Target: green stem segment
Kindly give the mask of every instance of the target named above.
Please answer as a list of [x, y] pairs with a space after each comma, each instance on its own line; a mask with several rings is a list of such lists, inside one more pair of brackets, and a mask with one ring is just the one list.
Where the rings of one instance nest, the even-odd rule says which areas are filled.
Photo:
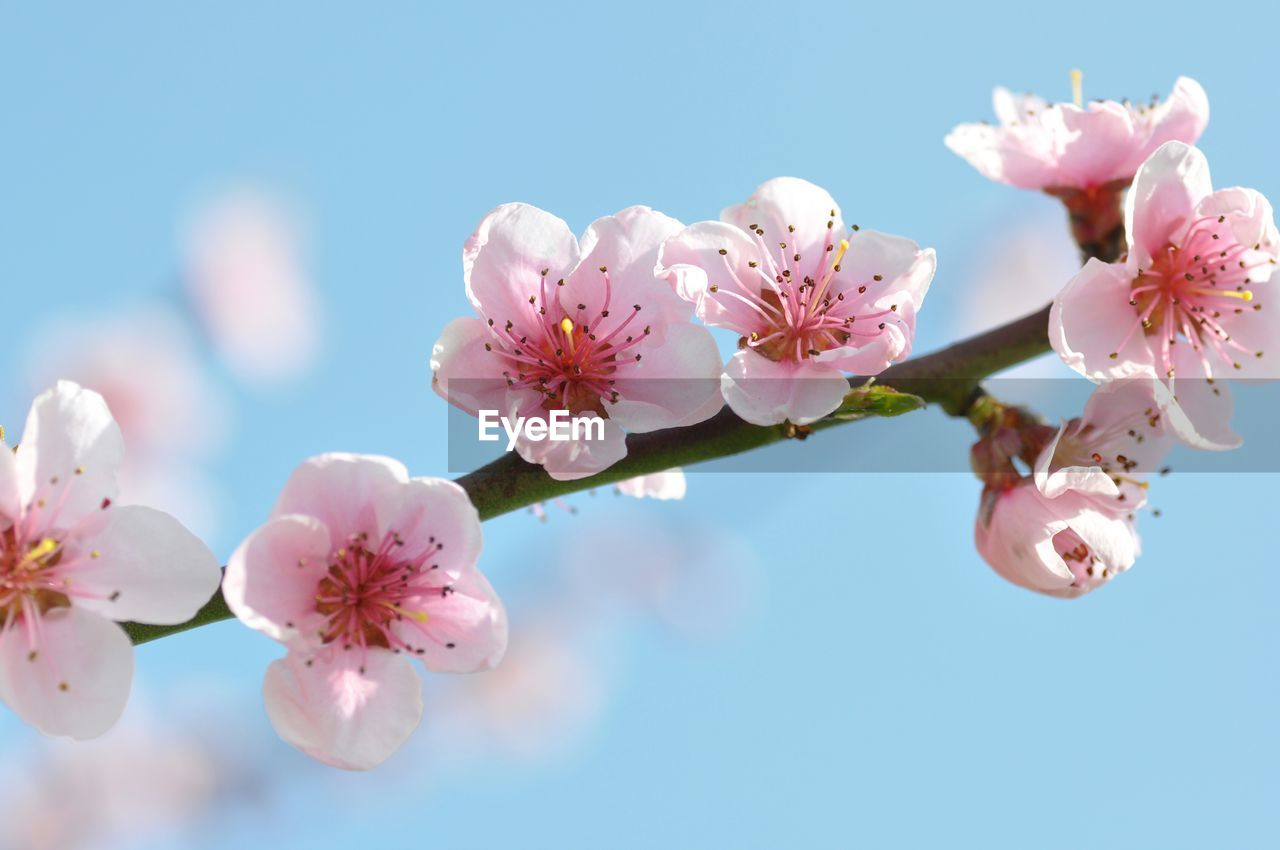
[[[797, 435], [794, 426], [755, 426], [740, 419], [726, 407], [713, 417], [690, 427], [629, 435], [627, 457], [607, 470], [588, 478], [571, 481], [555, 481], [540, 468], [511, 453], [458, 479], [484, 520], [563, 495], [647, 474], [747, 452]], [[1047, 308], [942, 350], [891, 367], [876, 377], [876, 383], [920, 396], [953, 416], [965, 416], [982, 394], [979, 384], [983, 378], [1049, 351]], [[233, 617], [220, 591], [188, 622], [167, 627], [125, 622], [124, 627], [135, 645]], [[815, 432], [849, 420], [825, 419], [808, 427]], [[864, 379], [854, 379], [850, 385], [860, 385]]]

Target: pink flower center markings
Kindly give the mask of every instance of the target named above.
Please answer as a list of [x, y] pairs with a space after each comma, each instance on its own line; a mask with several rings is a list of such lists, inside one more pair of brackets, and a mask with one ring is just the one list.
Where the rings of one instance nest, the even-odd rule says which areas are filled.
[[[548, 410], [565, 409], [575, 414], [592, 413], [608, 418], [603, 401], [617, 402], [613, 375], [630, 363], [641, 362], [642, 354], [633, 350], [651, 334], [651, 325], [640, 326], [636, 320], [643, 307], [639, 304], [631, 305], [620, 322], [607, 331], [602, 328], [611, 315], [612, 288], [607, 267], [600, 266], [604, 287], [604, 299], [599, 311], [591, 315], [586, 304], [578, 304], [571, 314], [562, 307], [556, 298], [548, 296], [547, 269], [542, 269], [538, 295], [529, 296], [529, 316], [507, 320], [501, 327], [491, 318], [487, 322], [495, 341], [484, 344], [486, 349], [505, 359], [509, 366], [503, 373], [510, 389], [533, 389], [545, 395], [544, 408]], [[557, 289], [565, 284], [562, 278], [555, 285]], [[524, 328], [532, 328], [532, 333], [521, 333]]]
[[[368, 534], [351, 534], [347, 544], [331, 553], [327, 572], [317, 585], [314, 609], [327, 620], [320, 632], [321, 643], [341, 646], [344, 650], [380, 648], [422, 656], [425, 650], [405, 637], [405, 632], [394, 627], [405, 622], [425, 627], [429, 619], [423, 603], [429, 596], [446, 597], [455, 591], [448, 581], [442, 581], [433, 559], [445, 546], [433, 536], [429, 537], [426, 552], [411, 558], [399, 554], [405, 542], [395, 531], [387, 532], [377, 549], [370, 549]], [[425, 629], [419, 628], [424, 639], [434, 640]], [[452, 649], [453, 643], [445, 643], [445, 648]]]
[[[27, 640], [29, 661], [37, 660], [41, 638], [41, 616], [54, 609], [70, 607], [72, 598], [118, 599], [120, 593], [116, 590], [108, 596], [76, 586], [73, 576], [75, 572], [101, 557], [101, 551], [73, 552], [68, 550], [64, 536], [53, 529], [72, 489], [71, 483], [54, 476], [50, 481], [51, 486], [63, 485], [58, 499], [51, 505], [43, 498], [33, 502], [22, 515], [0, 533], [0, 635], [21, 624]], [[46, 529], [42, 534], [32, 530], [37, 519]], [[105, 511], [113, 503], [105, 498], [100, 506]], [[83, 467], [76, 467], [74, 477], [84, 473]], [[64, 681], [59, 687], [65, 691], [68, 687]], [[40, 515], [44, 510], [49, 512], [47, 516]]]
[[[849, 246], [849, 239], [841, 238], [837, 245], [834, 235], [834, 220], [836, 213], [832, 210], [819, 262], [810, 264], [785, 241], [778, 242], [776, 251], [766, 243], [764, 229], [755, 224], [748, 225], [760, 252], [760, 259], [748, 261], [748, 267], [757, 272], [761, 286], [754, 287], [741, 280], [730, 263], [726, 249], [719, 250], [736, 291], [710, 285], [710, 291], [741, 301], [756, 312], [760, 327], [739, 340], [739, 348], [748, 348], [771, 360], [797, 362], [846, 345], [855, 337], [878, 338], [886, 329], [884, 318], [896, 313], [897, 306], [858, 314], [857, 308], [876, 298], [874, 290], [884, 277], [878, 274], [854, 288], [833, 291], [831, 284], [841, 269], [841, 262]], [[794, 233], [796, 228], [790, 224], [787, 231]]]
[[1250, 276], [1256, 269], [1275, 264], [1274, 258], [1259, 259], [1253, 255], [1262, 245], [1247, 246], [1236, 242], [1223, 216], [1205, 216], [1192, 221], [1180, 245], [1169, 244], [1155, 254], [1148, 269], [1139, 268], [1132, 282], [1130, 302], [1137, 316], [1110, 359], [1115, 359], [1138, 330], [1159, 342], [1159, 362], [1167, 377], [1174, 377], [1172, 346], [1185, 339], [1200, 358], [1206, 378], [1212, 378], [1214, 359], [1240, 370], [1240, 356], [1264, 357], [1264, 351], [1251, 351], [1233, 339], [1220, 321], [1226, 313], [1240, 315], [1251, 309], [1259, 312], [1264, 305], [1256, 302]]

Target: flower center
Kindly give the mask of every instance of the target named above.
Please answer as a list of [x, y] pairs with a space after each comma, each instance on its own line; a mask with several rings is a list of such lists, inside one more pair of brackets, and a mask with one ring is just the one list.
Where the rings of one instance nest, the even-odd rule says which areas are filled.
[[1084, 541], [1072, 529], [1065, 529], [1056, 534], [1052, 540], [1056, 552], [1064, 561], [1075, 579], [1072, 586], [1087, 587], [1107, 581], [1114, 575], [1114, 571], [1098, 557]]
[[28, 543], [16, 527], [12, 525], [0, 535], [0, 631], [20, 619], [28, 620], [53, 608], [69, 606], [70, 600], [66, 592], [67, 586], [58, 569], [63, 562], [64, 553], [60, 540], [47, 536], [34, 543]]
[[[727, 250], [719, 250], [736, 289], [724, 289], [716, 285], [709, 286], [711, 291], [746, 304], [758, 318], [758, 329], [739, 339], [739, 349], [748, 348], [771, 360], [797, 362], [816, 356], [827, 350], [849, 346], [856, 338], [876, 338], [885, 331], [887, 324], [881, 320], [895, 313], [898, 306], [859, 313], [858, 308], [873, 301], [884, 278], [880, 274], [856, 287], [832, 287], [850, 241], [844, 238], [835, 243], [833, 227], [835, 213], [832, 209], [823, 249], [818, 263], [807, 262], [792, 244], [778, 241], [776, 252], [766, 244], [764, 230], [753, 223], [749, 228], [760, 251], [760, 259], [747, 262], [759, 279], [749, 283], [741, 280], [730, 263]], [[788, 226], [788, 232], [795, 233], [795, 226]]]
[[[608, 418], [602, 403], [618, 401], [613, 375], [628, 362], [639, 362], [643, 356], [633, 350], [651, 334], [651, 325], [640, 327], [635, 321], [643, 307], [637, 303], [628, 308], [625, 317], [607, 330], [602, 329], [611, 315], [612, 288], [607, 267], [598, 269], [604, 278], [604, 303], [594, 314], [582, 303], [571, 313], [563, 309], [556, 298], [548, 298], [547, 269], [542, 270], [539, 293], [528, 298], [530, 316], [520, 323], [520, 328], [532, 328], [532, 333], [521, 333], [512, 319], [500, 327], [490, 318], [488, 324], [495, 339], [484, 347], [503, 358], [508, 367], [502, 372], [510, 389], [533, 389], [543, 394], [545, 410], [566, 409], [573, 413], [592, 413]], [[561, 279], [555, 286], [564, 286]]]
[[447, 582], [443, 582], [432, 559], [443, 549], [443, 544], [431, 536], [425, 553], [411, 559], [402, 555], [403, 539], [394, 532], [389, 532], [377, 548], [370, 548], [367, 534], [351, 535], [347, 545], [331, 553], [328, 571], [318, 584], [314, 609], [327, 619], [320, 635], [323, 643], [341, 645], [344, 649], [378, 647], [421, 654], [420, 650], [395, 631], [396, 624], [408, 620], [423, 626], [429, 619], [422, 602], [427, 595], [448, 596], [454, 590]]
[[1110, 359], [1118, 359], [1119, 353], [1139, 329], [1158, 346], [1158, 359], [1167, 377], [1174, 377], [1173, 345], [1184, 339], [1198, 355], [1206, 378], [1212, 378], [1215, 361], [1239, 370], [1241, 356], [1263, 357], [1263, 351], [1252, 351], [1236, 342], [1222, 324], [1223, 318], [1261, 310], [1261, 304], [1254, 303], [1251, 273], [1275, 261], [1259, 253], [1261, 245], [1247, 246], [1235, 241], [1223, 217], [1202, 217], [1191, 224], [1181, 245], [1170, 244], [1153, 256], [1149, 268], [1139, 269], [1131, 284], [1130, 303], [1137, 317]]

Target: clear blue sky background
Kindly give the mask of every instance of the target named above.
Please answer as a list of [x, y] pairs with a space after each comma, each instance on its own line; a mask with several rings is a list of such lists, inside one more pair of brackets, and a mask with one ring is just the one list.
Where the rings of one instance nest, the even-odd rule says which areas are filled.
[[[7, 4], [0, 18], [0, 284], [5, 329], [0, 422], [18, 424], [28, 401], [16, 363], [45, 314], [113, 308], [161, 292], [176, 266], [175, 233], [192, 203], [230, 181], [252, 180], [294, 197], [308, 212], [317, 282], [330, 308], [325, 359], [312, 377], [279, 393], [241, 396], [236, 442], [216, 474], [232, 498], [215, 548], [221, 558], [265, 515], [289, 469], [305, 455], [332, 449], [395, 454], [417, 474], [444, 474], [444, 407], [428, 389], [428, 350], [445, 321], [467, 310], [460, 275], [460, 244], [489, 207], [519, 199], [553, 210], [579, 230], [597, 216], [641, 202], [688, 221], [714, 216], [771, 175], [798, 174], [831, 189], [850, 220], [937, 247], [941, 268], [920, 320], [919, 350], [947, 343], [976, 286], [975, 251], [1012, 220], [1056, 213], [1050, 200], [987, 183], [941, 144], [953, 123], [990, 117], [990, 88], [999, 83], [1068, 99], [1070, 67], [1084, 68], [1086, 96], [1146, 98], [1188, 73], [1208, 90], [1214, 114], [1203, 142], [1219, 185], [1244, 184], [1280, 195], [1271, 34], [1280, 23], [1273, 5], [1068, 4], [710, 3], [138, 3], [121, 3]], [[190, 846], [380, 846], [584, 848], [822, 847], [1127, 848], [1274, 847], [1280, 838], [1280, 640], [1273, 476], [1176, 475], [1157, 484], [1164, 518], [1144, 522], [1144, 555], [1133, 571], [1094, 596], [1066, 604], [1003, 585], [979, 560], [970, 543], [977, 483], [957, 475], [693, 476], [687, 501], [677, 506], [582, 498], [583, 514], [538, 525], [522, 513], [488, 524], [484, 565], [500, 588], [536, 588], [579, 534], [626, 511], [731, 535], [763, 565], [763, 594], [731, 639], [696, 647], [644, 631], [626, 633], [622, 667], [599, 727], [571, 754], [535, 769], [481, 762], [428, 778], [404, 755], [384, 775], [339, 776], [310, 765], [264, 733], [256, 689], [276, 646], [230, 622], [140, 650], [139, 681], [156, 689], [194, 674], [223, 676], [250, 707], [242, 744], [289, 768], [270, 818], [238, 817]], [[32, 734], [5, 720], [0, 747], [29, 742]], [[534, 616], [513, 593], [513, 617]]]

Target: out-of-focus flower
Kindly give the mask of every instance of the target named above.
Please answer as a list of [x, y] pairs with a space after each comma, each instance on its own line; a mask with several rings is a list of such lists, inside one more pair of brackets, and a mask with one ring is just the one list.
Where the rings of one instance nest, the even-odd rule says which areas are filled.
[[482, 545], [478, 514], [461, 487], [442, 479], [412, 478], [398, 461], [374, 456], [328, 454], [304, 461], [287, 482], [270, 519], [241, 544], [228, 563], [224, 587], [225, 600], [242, 622], [287, 646], [288, 656], [270, 664], [263, 686], [270, 721], [282, 738], [318, 760], [344, 769], [368, 769], [387, 759], [417, 727], [422, 713], [421, 684], [408, 658], [418, 658], [430, 671], [471, 672], [496, 666], [507, 646], [507, 619], [499, 599], [475, 565]]
[[695, 303], [698, 317], [708, 325], [727, 328], [741, 335], [738, 350], [721, 375], [724, 400], [740, 417], [755, 424], [810, 423], [833, 412], [849, 390], [844, 372], [873, 376], [910, 353], [917, 314], [934, 274], [936, 259], [932, 249], [921, 250], [913, 241], [872, 231], [847, 230], [834, 199], [822, 188], [797, 178], [776, 178], [761, 185], [746, 203], [725, 209], [720, 220], [695, 223], [666, 241], [661, 250], [659, 274], [667, 277], [683, 297]]
[[687, 491], [687, 481], [682, 469], [674, 468], [662, 472], [641, 476], [623, 481], [616, 485], [619, 493], [636, 498], [649, 498], [661, 500], [676, 500], [683, 499]]
[[224, 443], [228, 417], [226, 399], [204, 371], [187, 328], [169, 309], [149, 308], [92, 320], [74, 320], [52, 323], [39, 335], [30, 353], [28, 371], [32, 388], [44, 388], [63, 377], [103, 396], [122, 432], [129, 451], [120, 469], [120, 504], [151, 504], [179, 517], [187, 526], [207, 534], [214, 524], [216, 488], [200, 468]]
[[[605, 701], [603, 674], [581, 635], [567, 633], [564, 622], [556, 623], [545, 617], [544, 621], [519, 628], [501, 665], [483, 676], [457, 677], [429, 694], [428, 704], [435, 732], [428, 739], [434, 750], [461, 748], [460, 757], [469, 761], [475, 751], [489, 751], [525, 759], [546, 759], [567, 750], [589, 733]], [[547, 609], [564, 621], [572, 622], [583, 612], [552, 607]]]
[[1132, 566], [1139, 552], [1139, 541], [1131, 519], [1101, 510], [1089, 496], [1076, 490], [1068, 490], [1051, 499], [1042, 494], [1033, 481], [1026, 477], [1010, 488], [987, 488], [975, 526], [975, 542], [978, 552], [997, 573], [1012, 583], [1048, 595], [1068, 598], [1083, 595]]
[[[958, 283], [965, 296], [954, 306], [948, 327], [957, 336], [973, 335], [1029, 314], [1051, 302], [1064, 286], [1081, 269], [1081, 263], [1060, 215], [1054, 210], [1030, 210], [1019, 207], [997, 225], [985, 230]], [[1055, 374], [1062, 374], [1055, 364]]]
[[203, 369], [188, 329], [174, 312], [157, 307], [86, 320], [70, 320], [51, 323], [39, 334], [28, 359], [30, 380], [34, 387], [46, 387], [59, 379], [69, 379], [103, 396], [126, 439], [130, 455], [205, 457], [221, 446], [225, 435], [227, 415], [224, 400]]
[[[246, 745], [248, 719], [230, 706], [209, 701], [218, 697], [198, 681], [183, 680], [181, 698], [164, 700], [163, 704], [150, 704], [145, 693], [137, 693], [124, 719], [107, 734], [90, 742], [70, 742], [42, 738], [21, 749], [9, 743], [5, 753], [10, 768], [0, 783], [0, 844], [6, 850], [119, 850], [184, 846], [196, 835], [206, 840], [231, 813], [245, 814], [269, 800], [267, 776], [271, 766], [257, 757], [260, 748]], [[216, 717], [191, 722], [191, 714], [216, 713]]]
[[188, 620], [216, 591], [220, 578], [219, 564], [207, 547], [170, 515], [150, 508], [117, 505], [116, 473], [123, 453], [122, 436], [101, 396], [62, 380], [34, 401], [19, 448], [12, 452], [0, 441], [0, 698], [24, 720], [47, 734], [84, 739], [102, 734], [118, 720], [129, 694], [133, 663], [132, 644], [116, 622], [133, 620], [156, 624], [176, 624]]
[[[585, 600], [578, 604], [584, 610], [595, 610], [606, 621], [616, 620], [619, 612], [649, 619], [680, 638], [698, 641], [712, 641], [725, 637], [750, 616], [764, 580], [758, 554], [742, 543], [739, 535], [702, 521], [694, 530], [667, 510], [656, 516], [634, 507], [627, 508], [626, 519], [595, 519], [573, 535], [573, 542], [560, 557], [570, 592]], [[621, 534], [646, 541], [643, 547], [614, 547], [607, 563], [590, 554]]]
[[1097, 99], [1084, 106], [1079, 90], [1079, 78], [1076, 74], [1076, 103], [1051, 103], [1034, 95], [1016, 95], [1004, 88], [995, 88], [993, 99], [998, 124], [960, 124], [946, 138], [944, 143], [989, 179], [1022, 188], [1041, 190], [1097, 190], [1114, 183], [1128, 184], [1143, 161], [1163, 143], [1173, 140], [1194, 144], [1205, 128], [1210, 114], [1206, 93], [1195, 80], [1180, 76], [1167, 100], [1143, 105]]
[[646, 207], [632, 207], [592, 223], [580, 244], [562, 220], [528, 204], [506, 204], [487, 215], [464, 247], [464, 273], [468, 296], [481, 318], [458, 318], [447, 326], [432, 351], [433, 386], [442, 397], [470, 413], [492, 409], [504, 415], [546, 418], [549, 411], [565, 410], [575, 417], [605, 416], [603, 439], [517, 441], [516, 450], [529, 462], [541, 464], [554, 479], [584, 478], [608, 467], [626, 455], [625, 432], [644, 432], [697, 422], [712, 416], [720, 407], [716, 379], [721, 359], [710, 332], [689, 322], [691, 308], [653, 274], [661, 241], [681, 229], [681, 223]]
[[199, 213], [187, 237], [183, 282], [189, 299], [217, 352], [238, 376], [254, 383], [273, 383], [297, 377], [311, 367], [318, 353], [322, 318], [320, 303], [304, 267], [299, 226], [280, 204], [257, 192], [240, 191], [224, 196]]
[[1155, 377], [1277, 377], [1280, 373], [1275, 348], [1280, 339], [1280, 309], [1270, 302], [1272, 273], [1280, 247], [1270, 203], [1257, 191], [1235, 188], [1213, 191], [1207, 161], [1199, 150], [1177, 141], [1163, 145], [1139, 171], [1126, 210], [1129, 252], [1125, 261], [1109, 264], [1092, 259], [1056, 298], [1050, 320], [1050, 337], [1054, 348], [1068, 366], [1097, 382], [1135, 375]]

